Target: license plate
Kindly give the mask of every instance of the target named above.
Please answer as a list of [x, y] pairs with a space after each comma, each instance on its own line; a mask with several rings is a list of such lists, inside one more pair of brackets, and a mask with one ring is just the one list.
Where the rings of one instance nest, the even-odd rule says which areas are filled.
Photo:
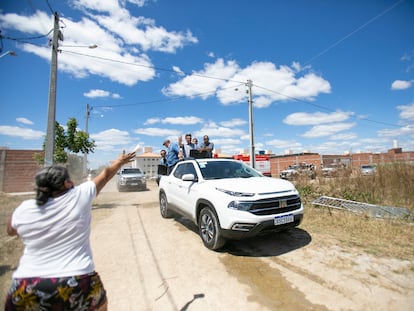
[[293, 214], [287, 214], [289, 215], [277, 216], [275, 217], [274, 221], [274, 225], [280, 225], [292, 222], [294, 221], [294, 217]]
[[138, 183], [131, 183], [131, 186], [135, 186], [139, 184]]

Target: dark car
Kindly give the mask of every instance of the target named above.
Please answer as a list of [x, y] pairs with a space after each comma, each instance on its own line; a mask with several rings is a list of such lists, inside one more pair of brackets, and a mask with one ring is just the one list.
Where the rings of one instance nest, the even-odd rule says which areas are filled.
[[138, 168], [125, 168], [121, 169], [117, 176], [117, 187], [118, 191], [133, 190], [145, 190], [147, 187], [146, 182], [146, 178], [143, 172]]

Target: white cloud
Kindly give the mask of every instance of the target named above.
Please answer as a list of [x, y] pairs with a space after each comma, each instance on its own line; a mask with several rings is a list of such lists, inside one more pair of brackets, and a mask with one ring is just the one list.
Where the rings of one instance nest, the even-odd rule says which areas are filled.
[[45, 133], [41, 131], [31, 130], [33, 129], [24, 128], [13, 126], [0, 126], [0, 135], [2, 135], [16, 137], [27, 140], [40, 139], [44, 137]]
[[411, 136], [412, 139], [414, 139], [414, 125], [408, 125], [399, 128], [393, 129], [385, 129], [378, 131], [378, 136], [381, 137], [387, 137], [396, 138], [400, 136]]
[[95, 90], [90, 90], [89, 92], [82, 94], [86, 97], [90, 98], [105, 97], [109, 97], [111, 93], [107, 91], [98, 89], [93, 89]]
[[119, 94], [115, 93], [111, 93], [111, 92], [99, 89], [93, 89], [85, 93], [83, 93], [84, 96], [90, 98], [104, 98], [109, 97], [115, 99], [120, 99], [121, 97]]
[[266, 144], [280, 150], [284, 149], [293, 150], [297, 149], [302, 148], [302, 144], [299, 142], [292, 140], [283, 140], [276, 139], [268, 141], [267, 140]]
[[[204, 70], [199, 71], [185, 77], [181, 80], [168, 86], [162, 90], [165, 95], [170, 96], [186, 96], [192, 98], [197, 96], [205, 99], [214, 95], [216, 90], [222, 86], [224, 82], [222, 79], [228, 79], [235, 73], [238, 68], [234, 61], [229, 61], [225, 64], [223, 59], [219, 59], [213, 64], [205, 64]], [[206, 79], [206, 77], [212, 77], [212, 79]]]
[[226, 121], [220, 122], [221, 125], [227, 127], [232, 127], [239, 126], [247, 124], [247, 122], [246, 120], [235, 118], [237, 119], [233, 119]]
[[151, 119], [147, 119], [144, 123], [144, 125], [150, 125], [158, 123], [162, 122], [161, 121], [161, 119], [159, 118], [149, 118]]
[[105, 28], [126, 43], [130, 45], [139, 45], [145, 51], [152, 50], [173, 53], [178, 49], [187, 44], [193, 44], [198, 42], [197, 38], [193, 36], [190, 31], [168, 31], [163, 27], [157, 27], [154, 20], [140, 16], [131, 16], [129, 12], [122, 6], [123, 2], [119, 1], [105, 1], [105, 5], [100, 1], [76, 1], [76, 5], [80, 8], [87, 11], [90, 18], [94, 20], [100, 25]]
[[203, 137], [204, 135], [208, 135], [211, 141], [213, 141], [214, 137], [224, 138], [235, 137], [242, 137], [246, 135], [248, 135], [243, 130], [226, 127], [220, 126], [218, 125], [214, 122], [209, 122], [203, 126], [200, 130], [195, 132], [193, 135], [195, 137]]
[[97, 149], [107, 151], [115, 150], [130, 145], [132, 141], [130, 134], [126, 131], [122, 131], [118, 129], [113, 129], [113, 128], [98, 133], [90, 134], [90, 136], [95, 142], [97, 146], [96, 150]]
[[397, 109], [401, 111], [400, 116], [400, 118], [410, 121], [414, 121], [414, 102], [408, 105], [401, 105], [396, 107]]
[[16, 121], [23, 124], [31, 125], [35, 124], [30, 120], [29, 119], [22, 117], [18, 117], [20, 118], [16, 118]]
[[[237, 91], [246, 87], [245, 85], [249, 79], [253, 82], [252, 92], [254, 99], [254, 106], [258, 108], [263, 108], [268, 106], [275, 101], [285, 101], [292, 98], [312, 100], [321, 93], [330, 93], [331, 88], [329, 82], [313, 73], [307, 73], [302, 76], [295, 77], [299, 65], [295, 62], [293, 68], [286, 66], [280, 66], [278, 69], [273, 63], [267, 62], [254, 62], [245, 68], [240, 68], [238, 64], [234, 61], [228, 61], [226, 62], [222, 59], [217, 59], [215, 63], [206, 63], [203, 70], [195, 72], [174, 83], [163, 89], [163, 93], [168, 96], [175, 96], [200, 97], [204, 99], [216, 95], [219, 101], [224, 105], [244, 102], [248, 99], [245, 91]], [[212, 79], [205, 79], [209, 77]]]
[[133, 4], [135, 4], [140, 7], [142, 7], [149, 1], [147, 0], [126, 0], [129, 2]]
[[348, 112], [337, 111], [330, 113], [324, 113], [320, 112], [310, 113], [300, 112], [291, 114], [286, 117], [283, 122], [290, 125], [313, 125], [327, 123], [337, 122], [341, 122], [347, 120], [354, 113]]
[[187, 125], [191, 125], [195, 124], [202, 123], [202, 119], [198, 117], [193, 116], [189, 116], [187, 117], [168, 117], [161, 120], [161, 123], [166, 124], [174, 124]]
[[391, 88], [393, 90], [402, 90], [407, 89], [411, 87], [413, 83], [413, 81], [409, 81], [397, 80], [393, 82]]
[[[142, 51], [158, 51], [168, 53], [172, 53], [188, 44], [194, 44], [199, 41], [188, 31], [169, 31], [162, 27], [157, 27], [153, 20], [142, 17], [131, 16], [125, 8], [126, 1], [118, 1], [76, 0], [72, 2], [75, 9], [81, 10], [86, 16], [79, 20], [74, 20], [69, 16], [60, 16], [65, 25], [61, 30], [65, 40], [60, 45], [59, 65], [58, 69], [69, 73], [78, 78], [83, 78], [89, 75], [98, 75], [119, 83], [131, 86], [140, 81], [148, 81], [154, 78], [156, 74], [150, 58]], [[49, 32], [50, 28], [44, 25], [53, 25], [53, 16], [44, 12], [38, 11], [33, 15], [0, 14], [0, 28], [5, 29], [14, 29], [30, 35], [42, 35]], [[34, 54], [48, 61], [50, 60], [50, 48], [46, 46], [41, 46], [23, 43], [22, 48], [27, 52]], [[99, 48], [89, 51], [85, 48], [95, 43]], [[133, 3], [139, 6], [144, 5], [146, 1], [134, 0]], [[114, 98], [118, 98], [119, 94], [114, 94]], [[139, 70], [132, 69], [139, 66]]]
[[185, 75], [183, 71], [177, 66], [174, 66], [172, 67], [174, 72], [176, 72], [179, 76], [183, 76]]
[[169, 138], [174, 137], [174, 139], [181, 135], [181, 132], [177, 130], [160, 128], [138, 128], [133, 131], [134, 133], [144, 135], [150, 136], [167, 137]]
[[356, 125], [356, 123], [337, 123], [335, 124], [331, 124], [317, 125], [313, 127], [308, 131], [304, 134], [303, 133], [302, 137], [309, 138], [324, 137], [333, 135], [341, 131], [348, 130]]
[[335, 134], [328, 138], [331, 140], [341, 141], [345, 141], [354, 140], [358, 138], [358, 135], [355, 133], [342, 133], [338, 134]]
[[239, 139], [225, 138], [221, 138], [223, 139], [215, 139], [214, 142], [215, 146], [222, 146], [237, 145], [241, 143], [241, 140]]

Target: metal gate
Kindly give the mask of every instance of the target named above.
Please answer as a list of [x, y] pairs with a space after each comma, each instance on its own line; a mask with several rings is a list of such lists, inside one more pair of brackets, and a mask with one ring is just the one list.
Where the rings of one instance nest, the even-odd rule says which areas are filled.
[[408, 208], [391, 207], [385, 206], [381, 206], [365, 203], [342, 199], [325, 196], [321, 196], [311, 203], [315, 205], [344, 210], [347, 210], [359, 214], [363, 214], [367, 215], [371, 217], [382, 218], [395, 218], [408, 219], [413, 217], [413, 216]]

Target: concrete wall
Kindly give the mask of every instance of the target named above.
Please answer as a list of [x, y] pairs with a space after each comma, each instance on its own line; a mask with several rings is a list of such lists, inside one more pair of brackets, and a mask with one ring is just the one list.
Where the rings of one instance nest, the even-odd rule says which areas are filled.
[[35, 153], [43, 153], [43, 150], [20, 150], [0, 149], [0, 192], [26, 192], [34, 190], [34, 177], [36, 173], [42, 166], [38, 165], [33, 158]]

